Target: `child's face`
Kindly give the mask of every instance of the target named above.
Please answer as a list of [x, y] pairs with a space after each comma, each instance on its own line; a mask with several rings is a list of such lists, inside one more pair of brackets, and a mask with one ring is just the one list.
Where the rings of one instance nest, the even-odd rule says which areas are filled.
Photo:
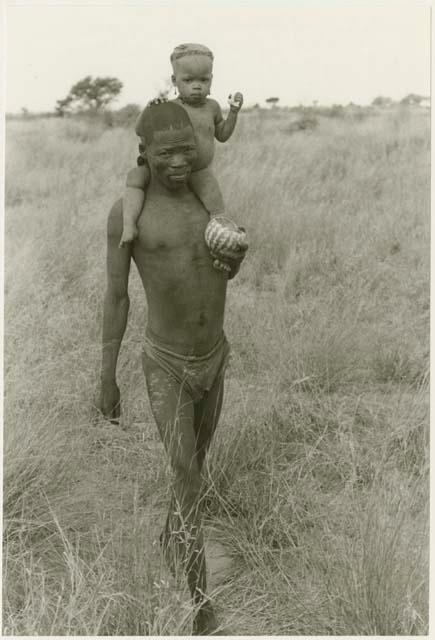
[[202, 55], [192, 55], [182, 57], [174, 62], [174, 73], [171, 78], [178, 90], [180, 95], [186, 102], [194, 105], [203, 103], [210, 92], [212, 77], [212, 61], [208, 56]]

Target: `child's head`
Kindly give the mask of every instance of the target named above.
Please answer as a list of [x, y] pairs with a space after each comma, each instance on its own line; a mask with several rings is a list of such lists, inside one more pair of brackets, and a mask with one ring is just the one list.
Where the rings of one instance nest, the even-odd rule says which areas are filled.
[[170, 58], [173, 69], [172, 82], [177, 87], [180, 97], [188, 103], [195, 105], [202, 104], [210, 92], [212, 79], [213, 61], [213, 55], [211, 51], [203, 45], [190, 43], [180, 45], [175, 48]]

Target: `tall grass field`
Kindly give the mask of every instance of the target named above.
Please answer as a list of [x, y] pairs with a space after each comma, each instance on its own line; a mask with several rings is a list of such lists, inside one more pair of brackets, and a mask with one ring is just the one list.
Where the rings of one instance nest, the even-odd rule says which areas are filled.
[[[416, 110], [392, 110], [361, 117], [319, 117], [317, 127], [295, 130], [289, 112], [278, 110], [242, 113], [234, 137], [216, 150], [215, 169], [227, 203], [228, 214], [247, 229], [251, 246], [239, 275], [229, 283], [225, 329], [233, 348], [223, 412], [204, 476], [205, 525], [230, 558], [230, 569], [211, 591], [220, 621], [231, 633], [281, 635], [416, 635], [428, 633], [428, 454], [430, 141], [428, 113]], [[6, 144], [4, 435], [3, 635], [190, 635], [192, 608], [181, 583], [168, 578], [155, 538], [168, 498], [170, 473], [150, 411], [140, 363], [147, 307], [134, 264], [130, 276], [130, 315], [117, 369], [124, 413], [119, 427], [105, 422], [95, 409], [101, 353], [102, 304], [105, 287], [106, 220], [111, 204], [121, 195], [126, 171], [135, 164], [137, 142], [133, 130], [75, 119], [9, 120]]]

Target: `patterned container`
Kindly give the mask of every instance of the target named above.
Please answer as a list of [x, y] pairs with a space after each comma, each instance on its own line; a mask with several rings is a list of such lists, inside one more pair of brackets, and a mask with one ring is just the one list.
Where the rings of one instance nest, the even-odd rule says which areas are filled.
[[240, 251], [240, 242], [244, 243], [246, 240], [246, 233], [241, 229], [231, 220], [222, 216], [216, 216], [210, 220], [205, 231], [205, 241], [211, 252], [217, 255], [225, 255], [226, 251]]

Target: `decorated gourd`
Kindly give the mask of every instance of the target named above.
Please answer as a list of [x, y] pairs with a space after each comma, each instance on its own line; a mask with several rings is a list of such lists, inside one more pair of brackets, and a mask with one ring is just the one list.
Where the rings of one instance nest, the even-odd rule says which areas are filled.
[[205, 241], [210, 250], [213, 254], [225, 256], [226, 251], [239, 251], [246, 242], [246, 234], [244, 230], [238, 227], [236, 223], [223, 216], [216, 216], [211, 219], [206, 228], [205, 233]]

